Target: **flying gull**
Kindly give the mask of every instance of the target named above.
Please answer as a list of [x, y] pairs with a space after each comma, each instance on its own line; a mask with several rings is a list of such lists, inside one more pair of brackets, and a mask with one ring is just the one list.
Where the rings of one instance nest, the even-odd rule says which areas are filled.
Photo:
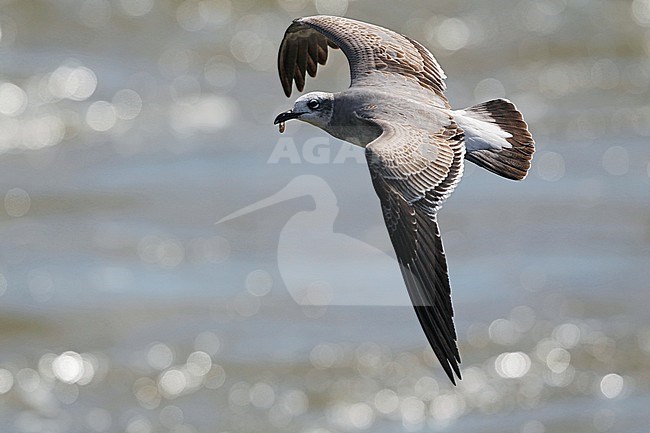
[[294, 20], [286, 31], [279, 50], [278, 69], [284, 93], [290, 97], [294, 81], [298, 91], [303, 91], [307, 74], [315, 78], [318, 65], [326, 64], [329, 49], [341, 49], [349, 61], [351, 84], [347, 90], [336, 93], [312, 92], [299, 97], [291, 110], [279, 114], [275, 120], [282, 133], [287, 120], [298, 119], [319, 127], [333, 136], [364, 148], [374, 188], [380, 200], [384, 218], [409, 295], [420, 323], [435, 354], [452, 383], [461, 378], [447, 266], [437, 221], [437, 211], [452, 192], [462, 176], [465, 159], [505, 178], [519, 181], [526, 176], [534, 150], [534, 142], [521, 113], [507, 99], [495, 99], [460, 110], [453, 110], [445, 96], [445, 74], [432, 54], [417, 41], [382, 27], [346, 18], [330, 16], [312, 16]]

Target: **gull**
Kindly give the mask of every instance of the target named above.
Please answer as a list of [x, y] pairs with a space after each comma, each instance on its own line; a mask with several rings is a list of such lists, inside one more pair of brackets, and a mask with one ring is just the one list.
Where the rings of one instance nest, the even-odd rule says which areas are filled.
[[295, 19], [285, 32], [278, 54], [279, 77], [286, 96], [290, 98], [294, 82], [298, 91], [303, 91], [307, 74], [315, 78], [318, 66], [326, 64], [329, 49], [341, 49], [349, 63], [351, 83], [347, 90], [335, 93], [311, 92], [297, 98], [292, 109], [278, 115], [274, 122], [284, 131], [286, 120], [297, 119], [318, 127], [335, 137], [364, 148], [372, 182], [380, 201], [384, 219], [409, 296], [429, 344], [452, 383], [461, 378], [459, 353], [454, 323], [447, 264], [437, 221], [437, 212], [462, 178], [465, 159], [504, 178], [521, 181], [529, 170], [535, 144], [522, 115], [512, 103], [505, 99], [495, 99], [460, 110], [453, 110], [444, 94], [446, 75], [432, 54], [422, 45], [409, 37], [379, 26], [346, 18], [320, 15]]

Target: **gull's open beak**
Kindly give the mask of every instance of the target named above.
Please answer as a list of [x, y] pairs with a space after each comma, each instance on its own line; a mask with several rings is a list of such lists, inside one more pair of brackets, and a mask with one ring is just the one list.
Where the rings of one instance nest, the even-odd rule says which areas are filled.
[[274, 125], [277, 124], [293, 119], [298, 118], [305, 113], [299, 112], [293, 112], [292, 110], [288, 110], [288, 111], [281, 113], [276, 117], [274, 121]]

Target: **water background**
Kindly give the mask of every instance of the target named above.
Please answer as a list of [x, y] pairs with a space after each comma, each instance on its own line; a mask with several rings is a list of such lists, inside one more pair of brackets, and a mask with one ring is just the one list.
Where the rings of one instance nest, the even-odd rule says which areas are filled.
[[[574, 0], [518, 1], [326, 1], [5, 0], [0, 2], [0, 377], [0, 432], [340, 432], [449, 431], [545, 433], [558, 432], [647, 432], [650, 383], [650, 147], [650, 1], [591, 1]], [[282, 230], [295, 213], [319, 210], [319, 195], [312, 192], [216, 226], [222, 217], [276, 193], [301, 174], [324, 178], [336, 197], [338, 209], [333, 230], [392, 253], [360, 148], [354, 150], [308, 125], [291, 122], [282, 137], [271, 121], [292, 104], [283, 94], [275, 69], [276, 49], [291, 18], [318, 13], [341, 14], [387, 26], [419, 40], [432, 50], [449, 76], [447, 96], [457, 109], [496, 97], [509, 97], [521, 109], [538, 144], [532, 170], [524, 183], [506, 181], [472, 166], [439, 217], [450, 269], [464, 380], [454, 389], [431, 354], [411, 307], [304, 307], [288, 294], [278, 269], [277, 248]], [[307, 90], [343, 90], [349, 81], [344, 55], [336, 52]], [[376, 277], [399, 270], [377, 269], [337, 250], [340, 262], [322, 263], [334, 280], [342, 265]], [[387, 297], [404, 288], [378, 284], [376, 297]]]

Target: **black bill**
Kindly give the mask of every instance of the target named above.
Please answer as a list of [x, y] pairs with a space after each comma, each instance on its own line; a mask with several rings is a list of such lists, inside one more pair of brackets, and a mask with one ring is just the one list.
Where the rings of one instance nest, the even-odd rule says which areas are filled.
[[281, 113], [276, 117], [274, 121], [274, 125], [280, 123], [285, 122], [292, 119], [298, 118], [304, 113], [298, 112], [293, 112], [292, 110], [288, 110], [288, 111]]

